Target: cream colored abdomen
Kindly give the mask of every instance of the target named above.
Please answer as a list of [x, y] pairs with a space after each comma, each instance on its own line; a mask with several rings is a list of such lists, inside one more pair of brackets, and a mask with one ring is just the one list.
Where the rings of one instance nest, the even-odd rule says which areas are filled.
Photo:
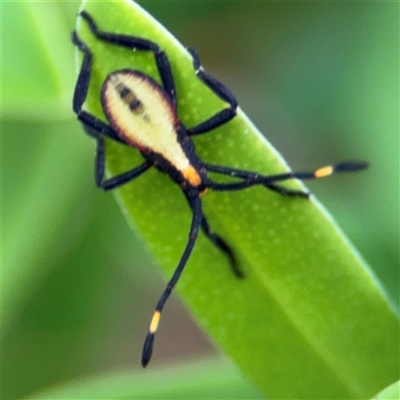
[[159, 154], [183, 174], [185, 178], [194, 186], [198, 186], [202, 181], [196, 169], [191, 165], [178, 140], [176, 131], [177, 121], [174, 108], [162, 88], [145, 76], [138, 72], [125, 70], [115, 72], [109, 75], [102, 89], [102, 96], [104, 110], [112, 126], [117, 132], [120, 137], [128, 143], [141, 149], [148, 149]]

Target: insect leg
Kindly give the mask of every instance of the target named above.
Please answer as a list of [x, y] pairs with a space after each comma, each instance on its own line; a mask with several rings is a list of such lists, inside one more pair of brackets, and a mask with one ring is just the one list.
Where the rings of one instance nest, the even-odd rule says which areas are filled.
[[119, 142], [124, 143], [111, 128], [96, 117], [81, 109], [86, 99], [89, 87], [92, 64], [92, 55], [89, 49], [85, 43], [81, 41], [75, 30], [71, 36], [72, 42], [84, 53], [84, 57], [75, 88], [73, 99], [73, 110], [89, 135], [97, 137], [99, 133]]
[[231, 268], [233, 273], [239, 278], [243, 278], [243, 273], [240, 269], [237, 263], [236, 257], [235, 257], [234, 253], [225, 241], [217, 234], [212, 231], [211, 230], [207, 221], [204, 215], [202, 215], [201, 225], [202, 229], [205, 234], [215, 246], [219, 248], [222, 252], [226, 254], [229, 259]]
[[197, 192], [195, 196], [188, 197], [193, 213], [190, 231], [189, 232], [189, 238], [182, 256], [176, 269], [172, 277], [158, 302], [150, 324], [149, 330], [144, 343], [142, 354], [142, 366], [146, 367], [151, 358], [155, 333], [158, 326], [161, 313], [164, 306], [174, 287], [178, 281], [193, 249], [201, 223], [202, 218], [201, 201]]
[[239, 190], [256, 185], [262, 185], [280, 193], [280, 194], [293, 196], [308, 197], [308, 193], [284, 188], [275, 184], [275, 182], [283, 181], [293, 179], [297, 179], [302, 180], [323, 178], [339, 172], [351, 172], [366, 169], [368, 165], [365, 161], [350, 161], [332, 165], [322, 167], [310, 172], [289, 172], [275, 175], [265, 176], [252, 172], [240, 170], [232, 168], [208, 164], [205, 165], [208, 171], [219, 173], [244, 179], [243, 181], [230, 183], [222, 183], [210, 182], [209, 187], [214, 190], [221, 191], [226, 191]]
[[197, 76], [219, 97], [223, 100], [229, 103], [229, 107], [224, 109], [200, 124], [187, 130], [189, 135], [196, 135], [204, 133], [214, 129], [226, 123], [236, 116], [236, 111], [238, 104], [237, 100], [227, 87], [220, 82], [203, 69], [200, 62], [199, 56], [196, 50], [192, 48], [188, 48], [188, 50], [192, 56], [194, 69]]
[[264, 176], [257, 173], [221, 166], [206, 164], [207, 171], [209, 171], [243, 179], [245, 179], [239, 182], [227, 183], [220, 183], [212, 182], [210, 187], [214, 190], [225, 191], [239, 190], [256, 185], [263, 185], [266, 187], [283, 195], [297, 197], [308, 198], [309, 194], [305, 191], [289, 189], [268, 181], [268, 176]]
[[176, 93], [175, 86], [169, 61], [164, 51], [162, 51], [156, 43], [149, 40], [133, 36], [130, 36], [122, 34], [117, 34], [106, 32], [99, 30], [91, 15], [85, 11], [81, 11], [80, 15], [87, 23], [92, 33], [100, 40], [131, 49], [150, 51], [154, 53], [156, 64], [165, 90], [169, 94], [174, 105], [176, 106]]
[[126, 172], [108, 179], [104, 181], [105, 163], [105, 156], [104, 139], [100, 135], [97, 139], [97, 145], [95, 163], [95, 177], [96, 185], [106, 191], [111, 190], [123, 185], [136, 178], [142, 174], [146, 171], [152, 166], [149, 162], [145, 161], [140, 165]]
[[[226, 242], [217, 234], [212, 231], [206, 218], [204, 214], [202, 214], [201, 223], [201, 227], [204, 233], [210, 241], [224, 253], [228, 257], [232, 271], [238, 278], [242, 278], [243, 274], [239, 267], [238, 267], [236, 258], [234, 253]], [[186, 193], [186, 197], [190, 205], [191, 202], [189, 197]]]

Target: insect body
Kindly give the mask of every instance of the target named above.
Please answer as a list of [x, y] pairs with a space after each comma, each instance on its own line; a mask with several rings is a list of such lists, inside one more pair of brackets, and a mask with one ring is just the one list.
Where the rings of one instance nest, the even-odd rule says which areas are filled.
[[[97, 140], [95, 177], [97, 186], [105, 190], [111, 190], [127, 183], [138, 177], [152, 167], [168, 174], [172, 180], [178, 184], [185, 195], [192, 211], [192, 219], [187, 243], [174, 273], [158, 302], [144, 344], [142, 356], [142, 365], [146, 366], [151, 358], [154, 336], [158, 326], [161, 312], [171, 292], [178, 281], [193, 249], [200, 228], [207, 238], [228, 257], [232, 270], [238, 277], [243, 276], [235, 260], [233, 252], [225, 241], [211, 230], [202, 209], [201, 197], [207, 190], [222, 191], [240, 190], [256, 185], [260, 185], [284, 195], [307, 198], [309, 193], [280, 186], [277, 182], [293, 179], [313, 179], [326, 177], [336, 172], [354, 171], [366, 168], [366, 163], [353, 161], [320, 168], [314, 171], [305, 173], [287, 172], [270, 176], [204, 162], [196, 155], [192, 137], [213, 130], [235, 118], [238, 103], [232, 93], [223, 85], [202, 68], [196, 51], [188, 48], [193, 60], [194, 74], [221, 99], [227, 103], [227, 107], [194, 127], [186, 128], [177, 116], [177, 100], [174, 82], [169, 62], [165, 53], [156, 43], [142, 38], [100, 31], [92, 17], [83, 10], [80, 15], [87, 23], [93, 35], [98, 39], [111, 45], [120, 46], [131, 49], [153, 52], [162, 84], [158, 84], [150, 77], [142, 72], [130, 68], [111, 72], [104, 81], [100, 94], [102, 106], [107, 123], [83, 109], [90, 82], [93, 60], [92, 52], [74, 30], [72, 37], [72, 41], [84, 55], [73, 98], [73, 109], [88, 134]], [[142, 164], [133, 169], [108, 179], [104, 179], [105, 161], [104, 136], [139, 150], [145, 159]], [[216, 182], [208, 177], [208, 171], [237, 178], [235, 182]]]
[[[191, 186], [198, 187], [203, 183], [199, 170], [200, 165], [193, 151], [188, 152], [182, 145], [183, 138], [187, 136], [185, 128], [181, 126], [176, 114], [176, 109], [165, 90], [149, 77], [137, 71], [123, 70], [111, 73], [104, 83], [102, 90], [102, 103], [104, 111], [111, 126], [126, 143], [139, 149], [151, 162], [156, 163], [161, 153], [163, 160], [170, 164], [170, 169], [174, 169], [182, 174], [183, 182], [188, 182]], [[188, 160], [190, 155], [193, 160]]]

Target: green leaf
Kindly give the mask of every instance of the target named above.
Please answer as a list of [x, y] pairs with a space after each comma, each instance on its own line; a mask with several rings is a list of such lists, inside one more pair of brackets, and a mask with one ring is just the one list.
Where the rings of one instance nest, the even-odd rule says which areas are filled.
[[138, 372], [134, 370], [119, 371], [81, 379], [29, 396], [29, 399], [144, 399], [209, 399], [224, 398], [247, 399], [261, 399], [261, 393], [250, 385], [233, 366], [225, 361], [203, 360], [199, 362], [192, 362], [163, 369], [157, 369], [153, 371], [144, 371]]
[[[214, 340], [267, 395], [273, 398], [368, 398], [398, 377], [398, 320], [378, 283], [359, 255], [315, 198], [308, 201], [280, 196], [262, 188], [252, 188], [244, 191], [229, 193], [207, 193], [203, 198], [204, 211], [213, 229], [226, 239], [235, 251], [246, 277], [243, 281], [236, 279], [230, 271], [226, 258], [201, 234], [177, 289], [199, 323]], [[186, 242], [191, 216], [183, 194], [167, 177], [152, 169], [137, 180], [120, 189], [117, 198], [126, 217], [168, 277], [173, 273]], [[194, 74], [191, 58], [184, 48], [161, 26], [133, 2], [125, 1], [108, 3], [84, 3], [84, 7], [93, 17], [101, 30], [139, 36], [155, 41], [168, 53], [177, 87], [179, 117], [186, 126], [192, 126], [212, 115], [225, 106]], [[289, 167], [241, 111], [234, 120], [211, 133], [195, 138], [197, 154], [205, 161], [269, 174], [285, 171]], [[99, 99], [101, 84], [109, 72], [121, 68], [139, 69], [159, 81], [153, 55], [149, 52], [132, 51], [97, 41], [79, 18], [77, 31], [93, 52], [93, 71], [86, 109], [104, 119]], [[142, 162], [137, 150], [107, 141], [107, 165], [111, 176], [127, 170]], [[163, 344], [156, 341], [153, 363], [157, 363], [157, 348]], [[343, 176], [339, 179], [363, 179], [361, 174], [357, 177]], [[289, 187], [302, 187], [300, 183], [292, 182]]]
[[398, 381], [397, 381], [386, 388], [379, 393], [375, 396], [374, 396], [373, 400], [398, 400], [400, 397], [400, 382]]

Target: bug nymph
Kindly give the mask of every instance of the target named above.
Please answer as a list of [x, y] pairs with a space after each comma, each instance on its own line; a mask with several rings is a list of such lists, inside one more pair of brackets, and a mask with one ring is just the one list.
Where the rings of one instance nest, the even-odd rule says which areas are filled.
[[[111, 46], [118, 46], [134, 50], [148, 51], [153, 52], [161, 82], [159, 85], [154, 79], [140, 71], [128, 68], [110, 72], [104, 82], [99, 95], [105, 117], [105, 120], [89, 113], [83, 109], [89, 88], [93, 62], [92, 52], [79, 37], [75, 30], [72, 34], [72, 41], [84, 55], [76, 85], [73, 100], [73, 109], [86, 132], [96, 140], [95, 179], [97, 186], [104, 190], [111, 190], [128, 183], [141, 175], [153, 167], [166, 174], [182, 189], [192, 211], [192, 218], [186, 245], [173, 275], [157, 303], [143, 347], [142, 358], [142, 365], [146, 367], [152, 355], [154, 336], [158, 326], [163, 307], [180, 277], [193, 249], [200, 229], [211, 242], [215, 246], [227, 256], [231, 269], [236, 276], [241, 277], [242, 273], [238, 266], [233, 252], [224, 239], [212, 231], [202, 209], [201, 195], [205, 194], [207, 190], [222, 191], [240, 190], [259, 185], [283, 195], [304, 198], [308, 198], [308, 192], [289, 189], [279, 185], [279, 182], [294, 179], [317, 179], [332, 175], [334, 173], [361, 170], [367, 167], [366, 162], [354, 161], [327, 166], [310, 172], [288, 172], [267, 176], [257, 173], [203, 162], [196, 154], [192, 137], [209, 132], [227, 123], [236, 116], [238, 104], [233, 94], [222, 84], [201, 67], [199, 57], [195, 50], [188, 49], [193, 61], [194, 74], [218, 97], [228, 105], [196, 126], [186, 128], [178, 118], [177, 109], [178, 103], [173, 76], [167, 54], [154, 42], [143, 38], [102, 31], [86, 11], [81, 11], [80, 16], [87, 24], [92, 34], [99, 40]], [[105, 154], [104, 137], [141, 151], [144, 161], [140, 165], [119, 175], [105, 179]], [[211, 172], [236, 178], [235, 182], [216, 182], [208, 177], [207, 172]]]

